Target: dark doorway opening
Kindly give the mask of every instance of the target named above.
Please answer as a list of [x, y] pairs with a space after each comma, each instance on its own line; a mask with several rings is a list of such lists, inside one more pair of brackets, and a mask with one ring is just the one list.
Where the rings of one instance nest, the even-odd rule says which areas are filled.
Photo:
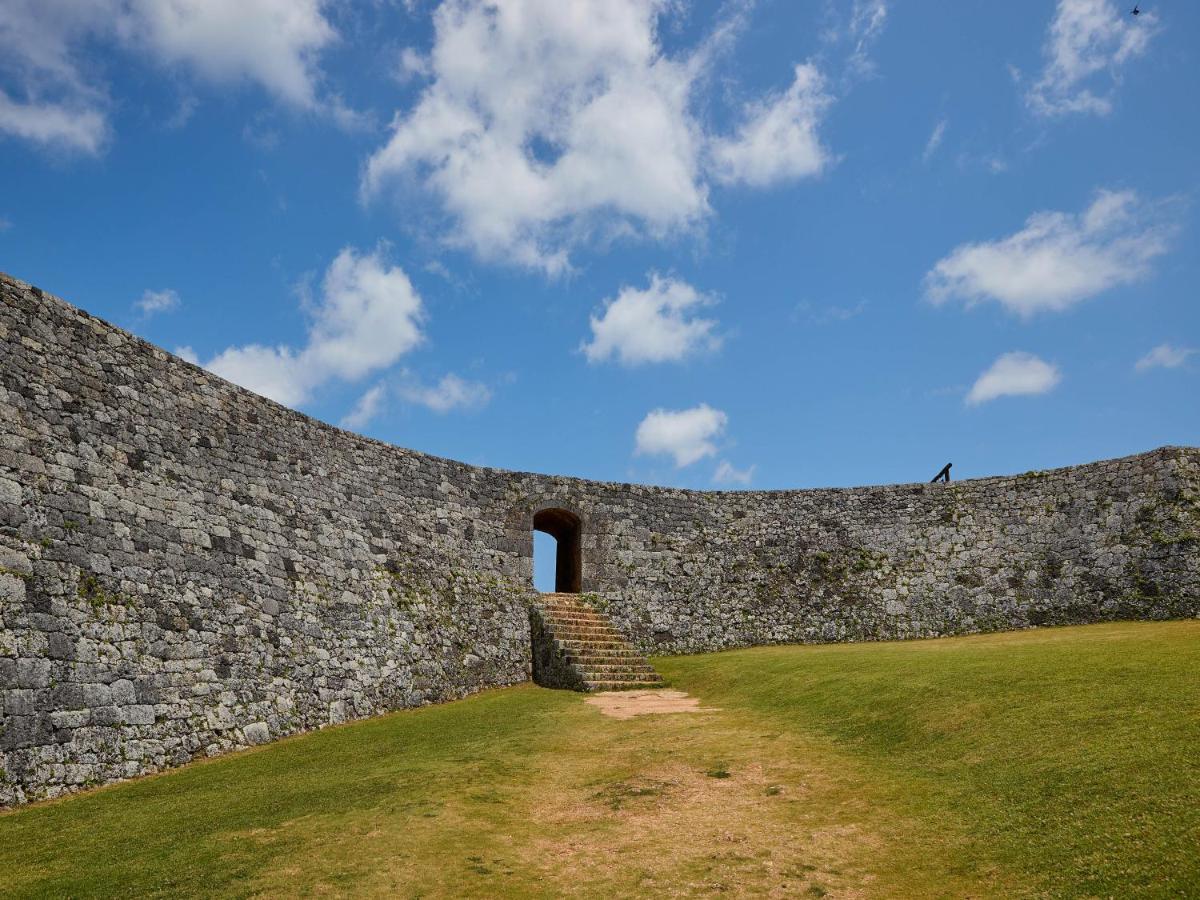
[[582, 581], [580, 523], [579, 517], [565, 509], [551, 508], [536, 512], [533, 519], [533, 530], [549, 535], [554, 539], [556, 546], [554, 557], [555, 566], [553, 583], [555, 593], [580, 593]]

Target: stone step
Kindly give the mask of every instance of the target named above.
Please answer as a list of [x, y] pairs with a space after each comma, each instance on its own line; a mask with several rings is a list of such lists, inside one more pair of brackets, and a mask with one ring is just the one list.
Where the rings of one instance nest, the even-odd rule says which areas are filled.
[[553, 628], [555, 635], [561, 639], [614, 639], [624, 641], [623, 636], [617, 631], [610, 627], [573, 628]]
[[576, 641], [567, 642], [561, 639], [559, 642], [565, 652], [577, 656], [586, 656], [591, 657], [607, 655], [628, 658], [634, 657], [640, 659], [644, 658], [640, 653], [623, 642], [614, 642], [609, 646], [583, 646], [584, 644], [596, 642]]
[[579, 668], [589, 671], [642, 671], [651, 672], [655, 671], [648, 662], [629, 659], [620, 662], [612, 663], [598, 662], [591, 660], [583, 660], [578, 663]]
[[603, 633], [597, 634], [556, 632], [554, 636], [564, 643], [613, 643], [628, 646], [627, 642], [618, 633]]
[[591, 611], [554, 609], [552, 608], [544, 610], [544, 617], [550, 620], [557, 621], [601, 621], [605, 622], [609, 621], [609, 616], [596, 612]]
[[[537, 618], [541, 628], [539, 640], [550, 640], [556, 648], [547, 656], [535, 656], [535, 677], [539, 673], [538, 665], [545, 665], [541, 677], [548, 680], [540, 682], [556, 686], [582, 686], [586, 691], [627, 690], [640, 687], [653, 688], [662, 686], [662, 678], [639, 652], [633, 648], [607, 615], [581, 601], [576, 594], [547, 594], [539, 597]], [[548, 663], [538, 663], [537, 659], [547, 659]]]
[[589, 692], [616, 691], [644, 689], [657, 689], [662, 687], [661, 681], [651, 682], [640, 681], [636, 682], [596, 681], [585, 681], [585, 689]]
[[662, 680], [660, 676], [650, 668], [635, 670], [613, 669], [601, 669], [581, 667], [581, 675], [585, 681], [625, 681], [634, 680], [647, 681]]
[[548, 622], [555, 624], [569, 625], [574, 624], [592, 625], [599, 624], [609, 624], [610, 620], [606, 617], [597, 615], [591, 616], [574, 615], [570, 616], [565, 616], [553, 614], [549, 614], [542, 617]]
[[[635, 662], [636, 656], [596, 656], [596, 658], [578, 658], [578, 656], [569, 656], [565, 659], [568, 664], [577, 668], [587, 668], [587, 670], [601, 666], [649, 666], [649, 663]], [[649, 669], [653, 671], [653, 665]]]
[[609, 618], [603, 613], [591, 606], [567, 606], [559, 605], [557, 606], [545, 606], [540, 608], [546, 611], [547, 616], [584, 616], [603, 619]]
[[578, 658], [590, 658], [609, 657], [623, 659], [636, 659], [640, 660], [644, 658], [640, 653], [627, 645], [610, 647], [598, 647], [592, 648], [563, 645], [562, 648], [565, 654]]
[[628, 649], [628, 645], [622, 641], [616, 640], [563, 639], [558, 642], [569, 652], [590, 651], [611, 651]]

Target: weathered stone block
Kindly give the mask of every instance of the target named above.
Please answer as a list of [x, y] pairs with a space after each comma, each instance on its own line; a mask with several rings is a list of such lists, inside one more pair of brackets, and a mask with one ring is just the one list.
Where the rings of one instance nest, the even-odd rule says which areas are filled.
[[266, 722], [257, 722], [246, 726], [243, 730], [243, 735], [248, 743], [253, 745], [265, 743], [271, 741], [271, 735], [269, 727]]
[[155, 721], [155, 707], [148, 705], [131, 705], [123, 708], [122, 713], [122, 717], [124, 724], [133, 725], [152, 725]]
[[18, 687], [31, 688], [43, 688], [49, 686], [50, 670], [50, 663], [48, 659], [22, 658], [16, 661], [15, 674], [15, 683]]

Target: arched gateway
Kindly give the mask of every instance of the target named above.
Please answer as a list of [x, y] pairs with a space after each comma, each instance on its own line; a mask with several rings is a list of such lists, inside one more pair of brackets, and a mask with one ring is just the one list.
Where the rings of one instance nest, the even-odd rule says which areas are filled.
[[530, 610], [534, 680], [543, 685], [590, 691], [658, 687], [662, 679], [602, 610], [592, 604], [592, 595], [580, 596], [582, 587], [581, 546], [582, 519], [576, 514], [559, 506], [537, 510], [533, 517], [533, 530], [552, 536], [556, 542], [555, 591], [541, 594]]
[[581, 521], [579, 517], [566, 509], [558, 508], [548, 508], [536, 512], [533, 518], [533, 529], [554, 537], [557, 545], [555, 561], [555, 593], [580, 593], [582, 584], [581, 549]]

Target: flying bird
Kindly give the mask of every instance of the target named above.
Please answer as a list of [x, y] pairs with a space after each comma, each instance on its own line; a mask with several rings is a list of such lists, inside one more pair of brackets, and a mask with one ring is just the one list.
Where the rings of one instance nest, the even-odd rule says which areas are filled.
[[1135, 3], [1135, 7], [1131, 11], [1131, 15], [1136, 16], [1140, 15], [1140, 3]]

